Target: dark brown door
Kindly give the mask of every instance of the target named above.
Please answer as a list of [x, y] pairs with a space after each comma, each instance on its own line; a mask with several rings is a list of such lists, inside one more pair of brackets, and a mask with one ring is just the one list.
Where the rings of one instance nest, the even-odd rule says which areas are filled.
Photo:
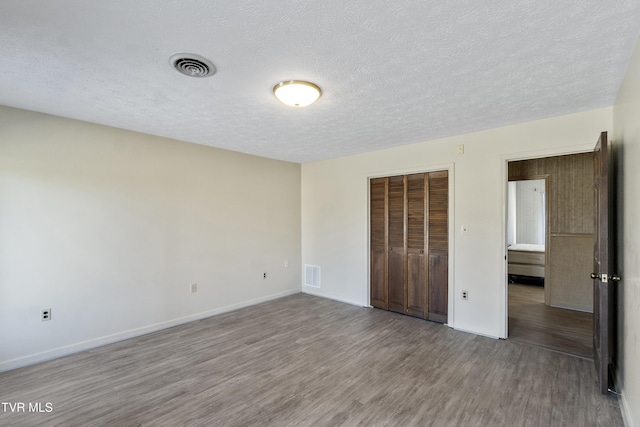
[[402, 176], [388, 177], [388, 292], [388, 310], [405, 314], [405, 289], [404, 285], [405, 281], [405, 254], [406, 250], [405, 246], [406, 238], [405, 205], [405, 181], [406, 177]]
[[428, 291], [428, 319], [434, 321], [443, 323], [447, 322], [448, 304], [448, 171], [432, 172], [428, 174]]
[[426, 174], [420, 174], [407, 175], [407, 299], [406, 314], [426, 319], [427, 295], [427, 271], [425, 250], [426, 246], [427, 195]]
[[370, 259], [371, 301], [371, 305], [378, 308], [388, 309], [387, 278], [387, 238], [386, 234], [387, 226], [387, 178], [377, 178], [370, 181], [370, 213], [371, 217], [370, 230], [371, 235], [370, 242]]
[[614, 219], [612, 207], [614, 197], [612, 182], [613, 170], [612, 166], [611, 147], [607, 140], [607, 132], [602, 132], [594, 150], [594, 170], [595, 174], [594, 185], [595, 214], [594, 263], [593, 272], [591, 276], [594, 280], [594, 329], [593, 333], [594, 347], [594, 359], [600, 391], [606, 394], [612, 383], [613, 378], [610, 374], [610, 370], [613, 353], [613, 340], [615, 336], [615, 308], [614, 287], [619, 278], [615, 273], [615, 248], [614, 235], [611, 224]]
[[448, 171], [370, 179], [370, 283], [371, 306], [443, 323], [447, 321], [448, 267]]

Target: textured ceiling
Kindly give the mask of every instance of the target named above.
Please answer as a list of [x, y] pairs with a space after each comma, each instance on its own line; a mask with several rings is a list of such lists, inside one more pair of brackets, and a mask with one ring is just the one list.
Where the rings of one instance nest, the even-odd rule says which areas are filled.
[[[640, 0], [488, 0], [447, 2], [440, 0], [335, 0], [313, 1], [289, 0], [187, 0], [177, 1], [1, 0], [0, 5], [0, 104], [283, 160], [304, 163], [612, 105], [640, 31]], [[311, 106], [301, 110], [282, 105], [271, 95], [274, 84], [287, 79], [306, 79], [323, 87], [323, 97]], [[168, 57], [179, 52], [197, 53], [212, 60], [219, 72], [211, 78], [187, 78], [170, 67]]]

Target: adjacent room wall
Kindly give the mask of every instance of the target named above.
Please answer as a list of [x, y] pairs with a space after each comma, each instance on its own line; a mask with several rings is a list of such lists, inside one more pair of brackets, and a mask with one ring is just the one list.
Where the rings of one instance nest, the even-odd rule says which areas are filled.
[[[273, 160], [0, 106], [0, 371], [12, 368], [300, 291], [300, 165]], [[52, 320], [44, 323], [39, 318], [43, 308], [52, 308]], [[197, 293], [190, 293], [190, 284], [197, 283]]]
[[523, 176], [533, 176], [546, 175], [550, 176], [549, 201], [550, 218], [549, 225], [551, 234], [593, 234], [594, 220], [594, 184], [593, 153], [586, 153], [528, 160], [513, 162], [509, 165], [509, 179], [515, 180]]
[[[380, 176], [452, 166], [454, 221], [450, 225], [454, 231], [453, 247], [453, 287], [450, 292], [453, 311], [449, 313], [449, 323], [456, 328], [494, 337], [501, 337], [506, 335], [506, 243], [507, 161], [546, 155], [564, 154], [592, 149], [601, 131], [612, 129], [612, 108], [606, 108], [585, 112], [358, 155], [302, 165], [302, 262], [320, 266], [322, 270], [321, 289], [303, 286], [303, 292], [314, 294], [362, 305], [368, 305], [368, 177]], [[469, 291], [469, 300], [462, 301], [461, 290]], [[464, 154], [456, 154], [459, 145], [464, 145]], [[463, 225], [470, 231], [463, 236], [460, 230]]]
[[640, 74], [640, 41], [636, 46], [635, 51], [618, 95], [613, 112], [614, 128], [613, 141], [618, 172], [617, 177], [618, 184], [617, 201], [619, 273], [622, 279], [618, 287], [618, 306], [619, 310], [618, 327], [618, 350], [617, 367], [623, 412], [628, 426], [640, 426], [640, 339], [640, 180]]

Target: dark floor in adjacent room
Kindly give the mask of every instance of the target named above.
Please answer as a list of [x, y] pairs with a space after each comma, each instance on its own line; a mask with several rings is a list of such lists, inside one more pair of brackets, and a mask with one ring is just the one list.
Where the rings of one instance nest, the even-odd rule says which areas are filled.
[[521, 284], [508, 284], [509, 308], [509, 339], [512, 340], [543, 347], [553, 350], [589, 359], [593, 358], [593, 314], [584, 312], [551, 307], [544, 304], [544, 288], [540, 286]]
[[617, 399], [599, 394], [591, 361], [510, 340], [498, 340], [457, 331], [446, 326], [377, 309], [363, 308], [303, 294], [299, 294], [39, 364], [0, 374], [0, 401], [5, 402], [51, 402], [51, 413], [0, 413], [0, 426], [51, 425], [78, 426], [354, 426], [623, 426]]

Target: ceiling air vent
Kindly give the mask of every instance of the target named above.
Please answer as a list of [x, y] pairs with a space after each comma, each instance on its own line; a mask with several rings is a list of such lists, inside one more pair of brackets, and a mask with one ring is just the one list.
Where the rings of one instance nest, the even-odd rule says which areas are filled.
[[184, 54], [182, 53], [173, 55], [170, 59], [170, 64], [182, 74], [192, 77], [208, 77], [214, 75], [216, 72], [216, 68], [212, 62], [205, 58], [195, 54]]

